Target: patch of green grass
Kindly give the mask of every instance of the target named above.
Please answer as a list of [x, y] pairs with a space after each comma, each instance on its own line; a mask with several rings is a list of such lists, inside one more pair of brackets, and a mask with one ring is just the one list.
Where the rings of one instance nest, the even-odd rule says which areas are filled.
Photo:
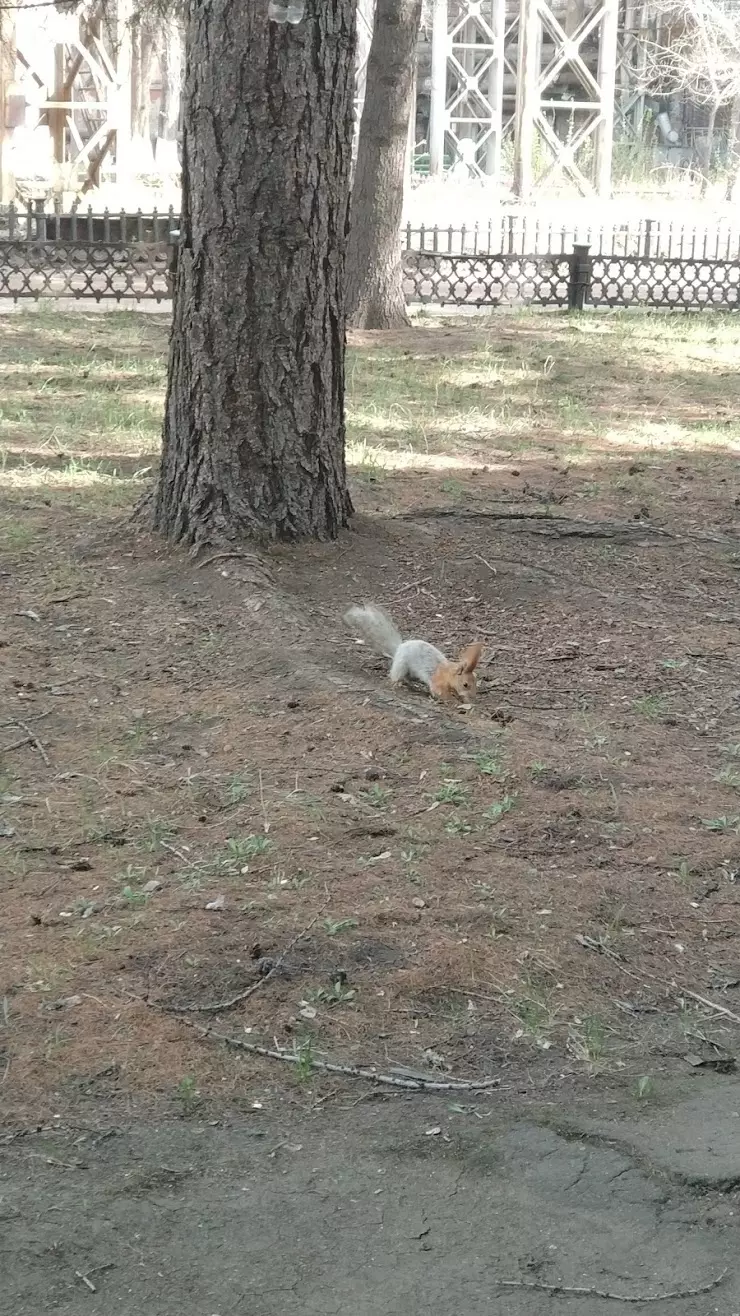
[[495, 802], [484, 812], [483, 816], [485, 820], [491, 823], [497, 823], [510, 811], [515, 807], [517, 796], [512, 794], [507, 794], [499, 801]]
[[638, 698], [633, 701], [633, 709], [638, 713], [652, 721], [656, 721], [665, 716], [668, 711], [668, 701], [665, 696], [658, 694], [650, 694]]
[[231, 773], [226, 780], [224, 796], [226, 804], [232, 807], [244, 802], [249, 796], [251, 792], [250, 785], [242, 774], [236, 773]]
[[711, 831], [736, 831], [740, 830], [740, 815], [724, 815], [706, 819], [701, 819], [702, 826]]
[[201, 1095], [197, 1087], [195, 1078], [191, 1075], [182, 1077], [175, 1090], [175, 1096], [181, 1106], [183, 1114], [187, 1116], [192, 1115], [200, 1103]]
[[323, 922], [324, 929], [330, 937], [334, 937], [342, 933], [358, 926], [358, 920], [352, 917], [344, 919], [334, 920], [327, 917]]
[[329, 1006], [348, 1003], [356, 997], [356, 990], [347, 986], [343, 980], [337, 979], [328, 987], [321, 986], [308, 991], [305, 998], [308, 1003], [322, 1004]]
[[270, 850], [273, 844], [272, 839], [263, 834], [250, 834], [243, 838], [228, 838], [225, 843], [226, 857], [227, 862], [234, 863], [243, 863], [266, 853]]
[[693, 867], [685, 857], [677, 857], [675, 861], [675, 866], [669, 870], [669, 875], [675, 877], [683, 883], [688, 883], [694, 873]]
[[177, 834], [177, 829], [174, 824], [163, 818], [149, 816], [143, 826], [141, 843], [144, 849], [151, 852], [155, 852], [163, 846], [171, 842]]
[[473, 761], [481, 774], [489, 777], [498, 778], [502, 773], [502, 766], [500, 753], [492, 752], [486, 752], [475, 755]]
[[740, 789], [740, 770], [727, 766], [715, 774], [715, 780], [719, 783], [730, 787], [734, 789]]
[[445, 832], [451, 836], [460, 836], [469, 835], [473, 829], [471, 824], [463, 818], [452, 818], [445, 823]]
[[386, 808], [391, 798], [391, 790], [376, 783], [368, 789], [361, 792], [363, 799], [374, 808], [379, 810]]
[[314, 1072], [314, 1045], [312, 1035], [306, 1034], [296, 1045], [296, 1072], [299, 1083], [309, 1082]]
[[433, 797], [434, 802], [451, 804], [455, 806], [462, 806], [467, 804], [469, 799], [468, 792], [459, 780], [451, 779], [443, 782], [436, 791]]
[[569, 1042], [569, 1048], [576, 1057], [584, 1061], [592, 1068], [596, 1066], [603, 1060], [606, 1048], [607, 1029], [604, 1023], [599, 1016], [590, 1015], [581, 1020], [576, 1021], [570, 1033]]
[[521, 1026], [520, 1034], [528, 1037], [533, 1040], [544, 1049], [548, 1049], [549, 1045], [548, 1035], [555, 1023], [555, 1017], [548, 1000], [540, 994], [529, 993], [511, 998], [510, 1005], [516, 1017], [520, 1020]]
[[0, 548], [13, 552], [29, 550], [37, 537], [37, 531], [34, 527], [20, 520], [9, 520], [0, 522]]

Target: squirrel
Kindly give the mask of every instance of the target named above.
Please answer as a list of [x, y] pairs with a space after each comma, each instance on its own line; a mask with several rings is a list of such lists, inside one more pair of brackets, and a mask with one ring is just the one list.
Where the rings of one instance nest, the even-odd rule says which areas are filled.
[[390, 681], [395, 684], [415, 680], [425, 685], [433, 697], [443, 700], [455, 696], [467, 703], [476, 693], [476, 669], [483, 651], [483, 643], [473, 643], [462, 649], [456, 660], [449, 661], [443, 653], [430, 643], [422, 640], [404, 640], [391, 619], [379, 608], [372, 604], [351, 607], [344, 615], [345, 622], [360, 633], [378, 653], [391, 660]]

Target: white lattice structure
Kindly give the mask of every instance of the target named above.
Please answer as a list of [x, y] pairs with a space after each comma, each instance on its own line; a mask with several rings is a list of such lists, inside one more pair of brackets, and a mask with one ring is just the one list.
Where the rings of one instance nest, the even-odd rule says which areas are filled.
[[[556, 175], [569, 181], [584, 195], [595, 192], [607, 196], [610, 190], [614, 119], [618, 17], [618, 0], [599, 0], [582, 18], [572, 33], [567, 32], [546, 0], [521, 0], [517, 86], [517, 123], [515, 161], [515, 191], [524, 198], [532, 193], [535, 183], [542, 188]], [[591, 177], [587, 175], [578, 156], [589, 139], [593, 144]], [[595, 73], [585, 55], [585, 43], [598, 41], [598, 59]], [[542, 157], [543, 165], [535, 179], [535, 152]], [[559, 133], [555, 126], [564, 119], [569, 123], [564, 136]], [[557, 85], [567, 81], [567, 96]]]
[[95, 0], [84, 2], [71, 9], [21, 7], [16, 11], [14, 97], [23, 109], [4, 145], [15, 160], [15, 174], [47, 179], [55, 190], [78, 190], [95, 182], [103, 158], [112, 151], [119, 173], [125, 168], [131, 139], [131, 53], [129, 0], [121, 0], [114, 11]]
[[470, 175], [498, 175], [500, 164], [504, 62], [505, 0], [439, 0], [435, 0], [433, 19], [432, 80], [430, 115], [430, 156], [432, 173], [441, 173], [446, 156], [453, 169], [459, 168]]

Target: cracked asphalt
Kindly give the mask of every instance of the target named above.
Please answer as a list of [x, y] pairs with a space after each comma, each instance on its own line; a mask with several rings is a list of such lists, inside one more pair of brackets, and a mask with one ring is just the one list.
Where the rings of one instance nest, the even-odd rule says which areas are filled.
[[[515, 1110], [489, 1100], [467, 1108], [419, 1097], [323, 1108], [309, 1115], [255, 1113], [230, 1126], [203, 1124], [194, 1119], [82, 1131], [57, 1130], [12, 1137], [0, 1150], [0, 1309], [4, 1316], [36, 1316], [45, 1311], [91, 1316], [278, 1316], [290, 1311], [309, 1316], [414, 1316], [418, 1313], [605, 1316], [625, 1309], [671, 1316], [731, 1316], [740, 1312], [740, 1082], [713, 1078], [680, 1090], [653, 1106], [618, 1112], [618, 1102]], [[558, 1285], [586, 1289], [586, 1293], [553, 1292]]]

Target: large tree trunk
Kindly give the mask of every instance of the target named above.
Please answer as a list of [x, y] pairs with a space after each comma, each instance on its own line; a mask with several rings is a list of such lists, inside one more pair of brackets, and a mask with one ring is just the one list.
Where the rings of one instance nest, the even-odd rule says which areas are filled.
[[260, 539], [335, 538], [352, 510], [346, 483], [344, 451], [344, 272], [351, 157], [355, 0], [307, 0], [302, 21], [293, 21], [303, 5], [270, 4], [277, 21], [268, 19], [268, 0], [211, 0], [192, 4], [186, 39], [186, 77], [183, 98], [183, 186], [181, 243], [177, 268], [161, 466], [154, 507], [154, 525], [168, 536], [197, 546], [246, 536]]
[[388, 328], [408, 323], [402, 287], [400, 238], [409, 123], [412, 107], [416, 50], [421, 12], [421, 0], [377, 0], [374, 29], [367, 70], [366, 95], [361, 123], [351, 209], [351, 225], [348, 261], [347, 311], [351, 324], [363, 328]]

